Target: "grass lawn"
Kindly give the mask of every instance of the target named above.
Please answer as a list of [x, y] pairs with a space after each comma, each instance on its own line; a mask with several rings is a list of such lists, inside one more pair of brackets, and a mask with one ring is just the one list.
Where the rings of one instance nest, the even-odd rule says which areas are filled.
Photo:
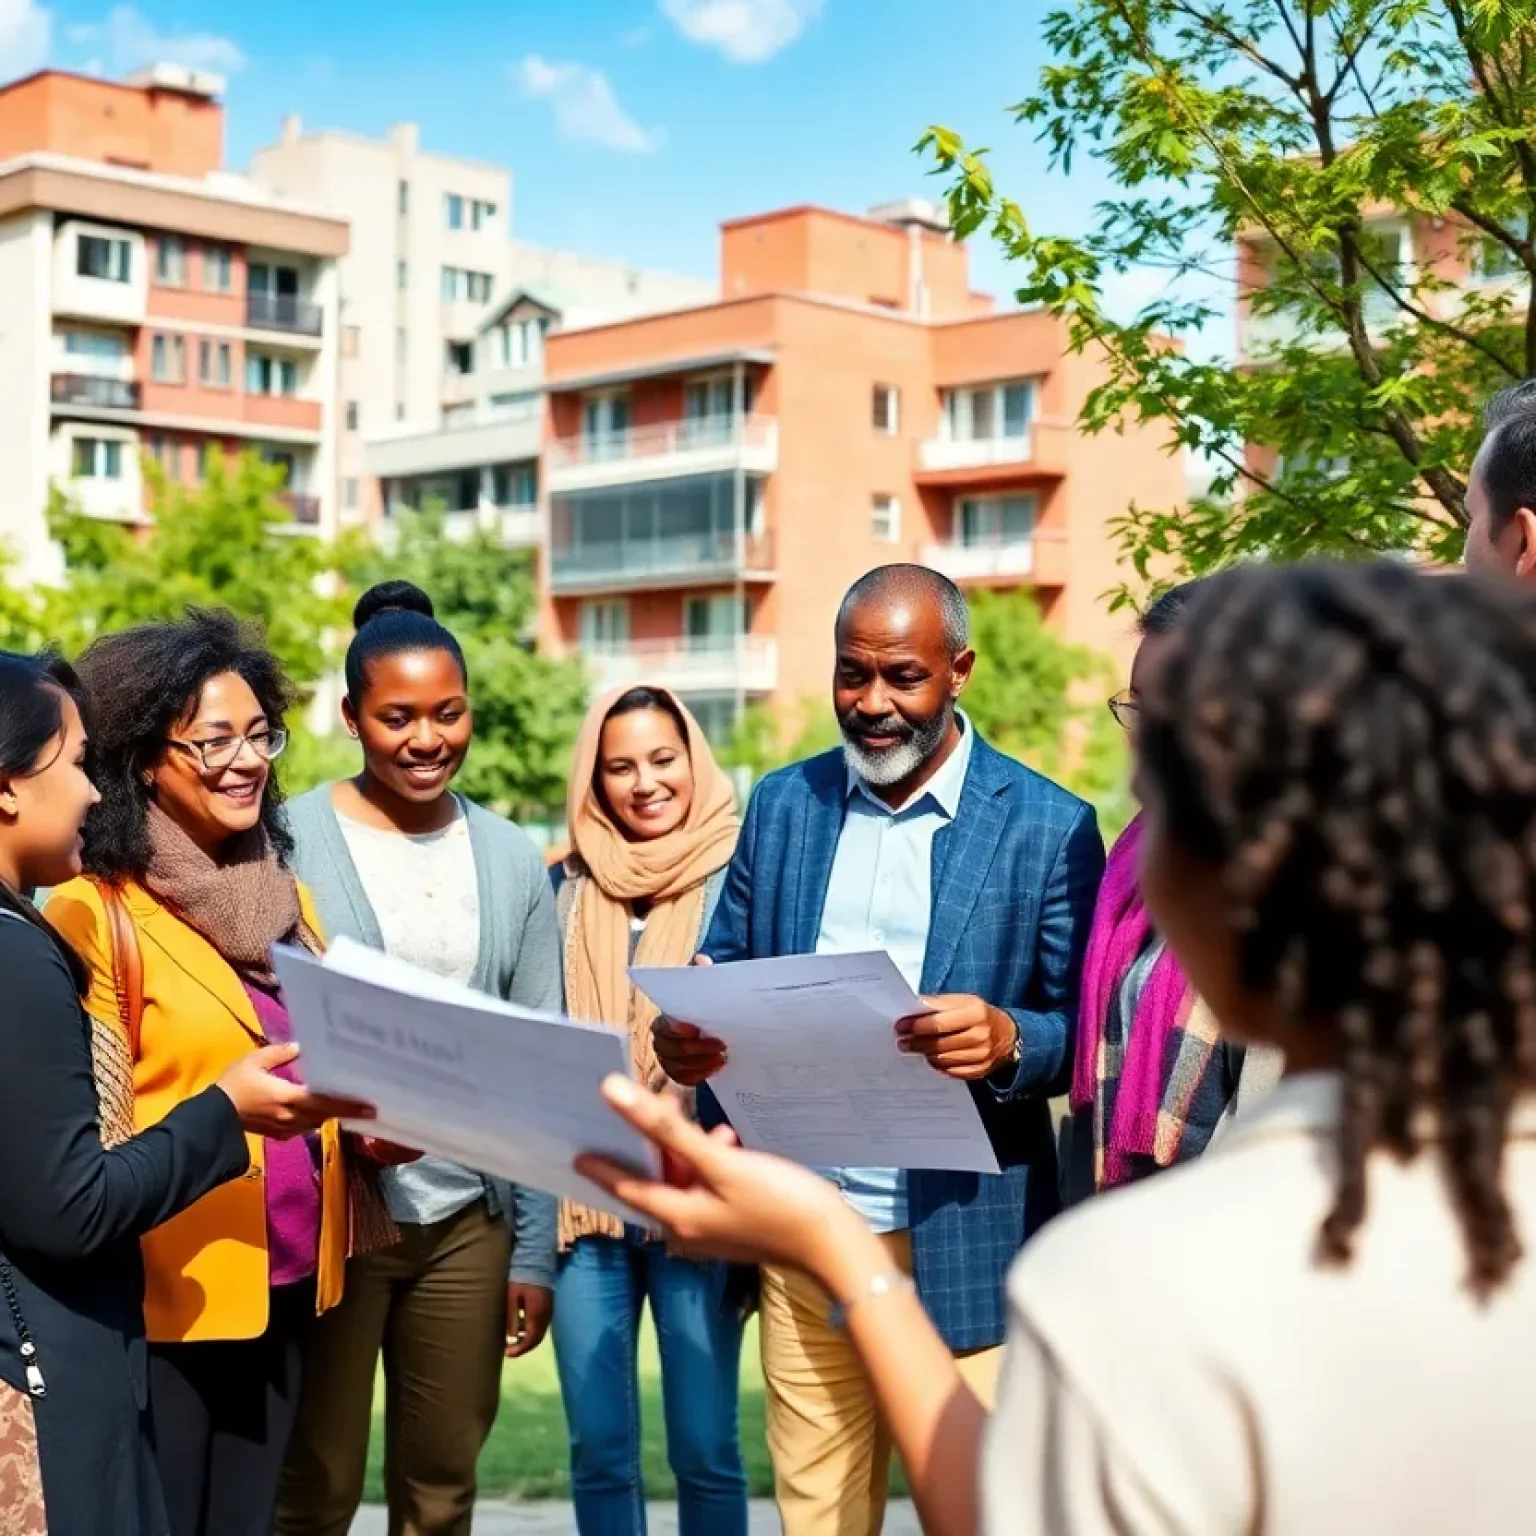
[[[486, 1498], [561, 1499], [569, 1496], [568, 1437], [551, 1344], [547, 1340], [533, 1356], [505, 1366], [501, 1410], [480, 1462], [480, 1494]], [[755, 1318], [749, 1325], [743, 1346], [741, 1370], [741, 1441], [752, 1495], [771, 1496], [772, 1479], [764, 1435], [764, 1401]], [[644, 1481], [649, 1497], [671, 1499], [676, 1491], [666, 1461], [659, 1372], [654, 1336], [647, 1316], [640, 1349]], [[382, 1501], [383, 1420], [377, 1410], [370, 1452], [366, 1498], [372, 1503]], [[893, 1471], [893, 1490], [900, 1491], [899, 1466]]]

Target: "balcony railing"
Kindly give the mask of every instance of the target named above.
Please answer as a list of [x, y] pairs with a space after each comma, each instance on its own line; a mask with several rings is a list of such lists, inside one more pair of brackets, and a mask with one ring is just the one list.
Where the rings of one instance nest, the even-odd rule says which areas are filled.
[[51, 399], [54, 404], [127, 411], [141, 409], [142, 393], [139, 382], [97, 375], [79, 374], [54, 374], [51, 380]]
[[278, 500], [289, 509], [295, 524], [307, 527], [319, 526], [320, 518], [320, 501], [318, 496], [308, 493], [288, 491], [278, 493]]
[[683, 691], [724, 692], [740, 689], [752, 693], [772, 692], [778, 684], [778, 656], [776, 643], [772, 638], [744, 635], [680, 636], [660, 640], [585, 642], [580, 649], [601, 691], [646, 682]]
[[981, 580], [1015, 580], [1052, 586], [1062, 580], [1066, 551], [1065, 541], [1059, 531], [995, 537], [972, 542], [950, 541], [924, 546], [923, 563], [956, 581]]
[[319, 305], [296, 296], [272, 294], [252, 291], [246, 295], [246, 323], [248, 327], [292, 332], [309, 336], [320, 336], [323, 326], [323, 311]]
[[582, 466], [728, 449], [758, 449], [771, 453], [777, 446], [777, 421], [757, 415], [744, 417], [723, 414], [637, 426], [620, 431], [589, 433], [555, 440], [549, 444], [547, 462], [554, 471]]
[[918, 470], [920, 474], [954, 476], [956, 472], [982, 472], [1016, 467], [1047, 476], [1065, 473], [1065, 456], [1074, 431], [1070, 423], [1036, 420], [1022, 430], [1008, 435], [979, 439], [932, 438], [918, 444]]
[[598, 543], [568, 544], [550, 549], [550, 583], [555, 590], [657, 582], [680, 576], [692, 580], [753, 574], [766, 575], [773, 570], [773, 547], [771, 534], [747, 535], [739, 548], [736, 533], [726, 530]]

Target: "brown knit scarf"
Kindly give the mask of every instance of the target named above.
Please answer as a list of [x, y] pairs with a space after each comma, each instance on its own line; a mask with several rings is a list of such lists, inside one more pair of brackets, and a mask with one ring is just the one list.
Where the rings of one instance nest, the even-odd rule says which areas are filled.
[[[684, 719], [693, 783], [692, 803], [684, 822], [672, 832], [650, 841], [630, 841], [603, 808], [594, 788], [601, 733], [609, 709], [625, 690], [615, 690], [593, 703], [577, 740], [568, 800], [568, 820], [574, 855], [582, 869], [567, 935], [565, 973], [566, 1009], [571, 1017], [604, 1023], [629, 1035], [633, 1065], [639, 1080], [657, 1086], [665, 1082], [651, 1044], [651, 1026], [658, 1010], [629, 982], [631, 902], [646, 899], [651, 905], [635, 957], [637, 964], [675, 966], [689, 964], [700, 943], [706, 880], [730, 861], [739, 830], [733, 785], [716, 761], [701, 728], [675, 695], [668, 693]], [[615, 1217], [564, 1201], [559, 1214], [559, 1243], [563, 1252], [581, 1235], [622, 1236], [623, 1226]]]
[[262, 826], [232, 840], [217, 860], [202, 850], [170, 816], [151, 803], [146, 821], [151, 855], [143, 884], [203, 936], [238, 974], [265, 987], [277, 986], [270, 962], [271, 945], [281, 942], [296, 942], [313, 950], [319, 945], [303, 920], [296, 879], [279, 861]]

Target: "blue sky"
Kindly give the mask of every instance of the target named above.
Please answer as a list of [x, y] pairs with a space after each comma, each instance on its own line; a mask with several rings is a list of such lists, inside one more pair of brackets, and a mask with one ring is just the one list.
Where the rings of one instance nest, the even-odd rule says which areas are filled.
[[[426, 148], [504, 163], [514, 174], [514, 229], [520, 238], [701, 276], [714, 276], [719, 220], [804, 201], [857, 211], [898, 196], [937, 190], [910, 148], [926, 125], [937, 120], [992, 148], [999, 182], [1040, 225], [1071, 232], [1081, 227], [1104, 184], [1093, 169], [1079, 169], [1070, 181], [1051, 173], [1029, 130], [1013, 124], [1004, 108], [1028, 92], [1043, 59], [1039, 31], [1047, 0], [584, 0], [441, 0], [428, 7], [391, 0], [279, 0], [238, 8], [208, 0], [144, 0], [142, 7], [0, 0], [0, 65], [7, 77], [47, 62], [118, 76], [156, 56], [205, 65], [228, 75], [228, 158], [235, 168], [275, 135], [284, 112], [299, 111], [307, 123], [378, 135], [395, 120], [416, 120]], [[1005, 263], [980, 239], [972, 256], [976, 285], [1003, 296], [1009, 287]]]

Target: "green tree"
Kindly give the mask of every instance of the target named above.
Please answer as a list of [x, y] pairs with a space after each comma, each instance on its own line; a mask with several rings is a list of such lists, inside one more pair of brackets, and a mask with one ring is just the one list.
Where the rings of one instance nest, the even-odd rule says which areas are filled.
[[313, 685], [332, 662], [330, 638], [344, 621], [344, 610], [335, 594], [337, 547], [291, 530], [292, 515], [279, 498], [284, 472], [248, 453], [228, 462], [217, 451], [210, 455], [204, 484], [191, 488], [169, 483], [153, 461], [145, 461], [155, 524], [146, 535], [81, 514], [55, 491], [49, 523], [64, 552], [66, 584], [34, 592], [43, 630], [72, 656], [97, 636], [146, 620], [179, 618], [188, 607], [223, 607], [260, 624], [289, 674], [302, 685]]
[[348, 574], [357, 591], [374, 581], [396, 577], [414, 582], [431, 595], [438, 617], [459, 639], [471, 675], [475, 720], [474, 744], [459, 782], [466, 793], [508, 814], [537, 816], [563, 808], [573, 745], [589, 698], [588, 679], [579, 663], [541, 656], [534, 648], [536, 596], [531, 555], [506, 547], [492, 530], [479, 530], [462, 542], [446, 536], [440, 511], [402, 517], [396, 530], [379, 545], [360, 552]]
[[[1074, 345], [1104, 358], [1108, 377], [1087, 401], [1082, 425], [1093, 433], [1127, 418], [1170, 422], [1180, 444], [1208, 456], [1216, 471], [1210, 491], [1188, 508], [1130, 507], [1116, 531], [1142, 577], [1170, 562], [1196, 574], [1237, 557], [1413, 551], [1454, 558], [1465, 522], [1463, 476], [1475, 446], [1478, 404], [1496, 389], [1536, 373], [1536, 0], [1079, 0], [1043, 22], [1052, 57], [1015, 117], [1035, 130], [1059, 169], [1096, 161], [1115, 185], [1078, 239], [1034, 228], [1018, 204], [996, 190], [985, 156], [940, 127], [920, 141], [948, 180], [951, 215], [960, 235], [988, 227], [1017, 264], [1020, 298], [1066, 318]], [[1234, 299], [1267, 335], [1235, 363], [1215, 361], [1165, 340], [1231, 326]], [[1105, 312], [1106, 279], [1148, 266], [1167, 272], [1169, 289], [1127, 321]], [[1442, 260], [1411, 260], [1381, 220], [1393, 212], [1482, 281], [1451, 281]], [[1233, 292], [1233, 247], [1248, 252]]]

